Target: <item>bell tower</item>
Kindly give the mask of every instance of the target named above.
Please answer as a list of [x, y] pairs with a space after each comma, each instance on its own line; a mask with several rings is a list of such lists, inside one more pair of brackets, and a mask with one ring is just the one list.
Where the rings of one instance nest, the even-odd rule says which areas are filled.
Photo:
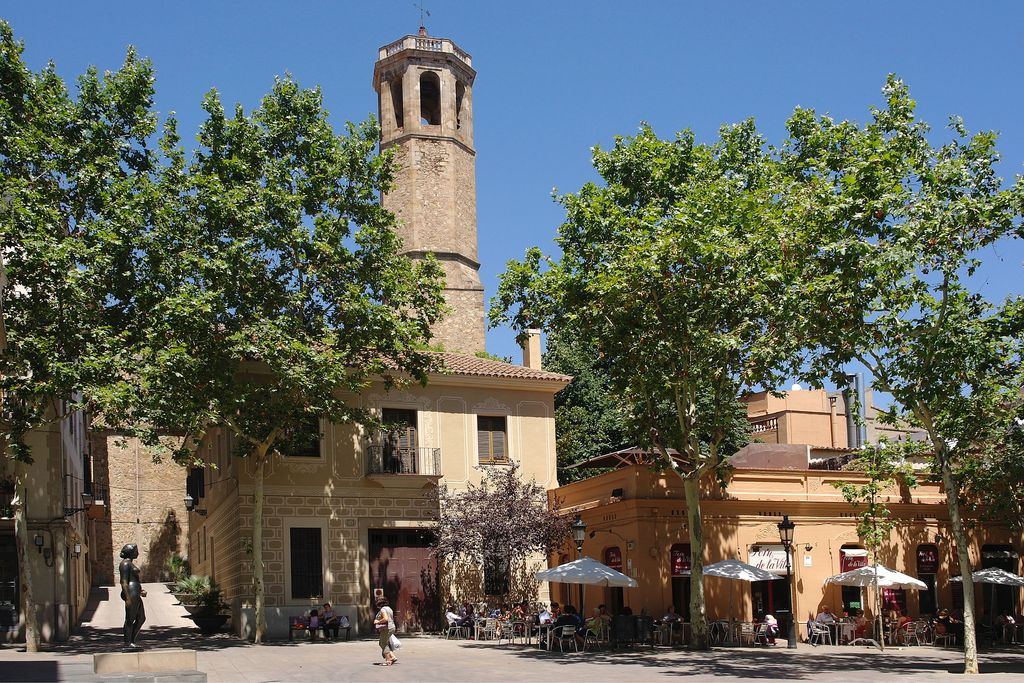
[[449, 39], [430, 37], [421, 25], [419, 35], [409, 35], [381, 48], [374, 69], [373, 84], [378, 96], [382, 151], [395, 146], [397, 166], [394, 189], [383, 197], [383, 205], [397, 216], [404, 253], [415, 259], [432, 253], [443, 266], [446, 278], [445, 297], [450, 312], [434, 328], [434, 339], [450, 352], [469, 353], [485, 350], [483, 287], [479, 275], [476, 214], [475, 153], [473, 138], [472, 91], [475, 75], [470, 56]]

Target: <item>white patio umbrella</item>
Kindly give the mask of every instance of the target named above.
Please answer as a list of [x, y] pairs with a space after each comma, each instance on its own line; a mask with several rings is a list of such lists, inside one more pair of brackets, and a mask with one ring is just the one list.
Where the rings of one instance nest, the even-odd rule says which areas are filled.
[[[754, 566], [736, 559], [729, 559], [706, 565], [703, 569], [703, 575], [750, 582], [781, 579], [782, 577], [766, 570]], [[730, 585], [728, 618], [732, 619], [733, 589], [731, 583]]]
[[[876, 622], [881, 630], [881, 601], [878, 592], [880, 588], [886, 588], [920, 590], [925, 590], [929, 587], [923, 582], [913, 577], [877, 564], [859, 568], [826, 578], [823, 584], [863, 587], [871, 587], [875, 589], [876, 601]], [[854, 640], [849, 644], [856, 644], [859, 640], [872, 644], [880, 649], [885, 649], [883, 645], [871, 638], [859, 638]]]
[[877, 586], [881, 588], [890, 588], [920, 590], [927, 590], [927, 584], [913, 577], [887, 568], [881, 565], [869, 565], [833, 576], [826, 578], [824, 584], [864, 587], [872, 587], [876, 585], [876, 574], [877, 576]]
[[[988, 584], [1018, 587], [1024, 586], [1024, 577], [1013, 574], [999, 568], [992, 567], [972, 572], [972, 583], [979, 584]], [[990, 614], [994, 616], [996, 609], [996, 602], [997, 596], [994, 590], [991, 593], [991, 599]], [[962, 582], [962, 576], [951, 577], [949, 582]]]
[[[1002, 569], [993, 567], [976, 571], [971, 574], [973, 583], [1002, 585], [1019, 587], [1024, 585], [1024, 577], [1012, 574]], [[950, 579], [951, 582], [962, 582], [962, 576], [957, 576]]]
[[637, 581], [589, 557], [583, 558], [535, 573], [537, 580], [542, 581], [576, 584], [595, 585], [610, 587], [637, 587]]

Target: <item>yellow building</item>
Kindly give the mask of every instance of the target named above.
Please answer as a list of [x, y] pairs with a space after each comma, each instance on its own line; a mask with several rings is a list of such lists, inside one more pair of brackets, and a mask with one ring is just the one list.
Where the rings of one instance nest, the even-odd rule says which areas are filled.
[[[479, 482], [486, 469], [519, 464], [521, 475], [547, 488], [556, 488], [553, 397], [569, 378], [534, 368], [454, 354], [441, 355], [446, 371], [431, 376], [429, 386], [386, 392], [380, 385], [353, 399], [401, 428], [387, 434], [368, 434], [355, 425], [321, 424], [322, 439], [304, 451], [274, 460], [265, 483], [264, 544], [269, 634], [279, 637], [287, 633], [288, 616], [296, 616], [327, 600], [358, 629], [368, 633], [374, 592], [381, 591], [392, 601], [399, 623], [409, 629], [437, 624], [444, 576], [439, 576], [424, 532], [440, 511], [431, 505], [431, 488], [443, 483], [456, 490], [468, 482]], [[252, 627], [251, 551], [254, 484], [249, 460], [230, 456], [232, 445], [227, 434], [216, 433], [205, 442], [202, 453], [212, 467], [194, 471], [192, 491], [197, 493], [197, 510], [190, 513], [188, 543], [193, 572], [214, 577], [233, 609], [236, 630], [247, 635]]]

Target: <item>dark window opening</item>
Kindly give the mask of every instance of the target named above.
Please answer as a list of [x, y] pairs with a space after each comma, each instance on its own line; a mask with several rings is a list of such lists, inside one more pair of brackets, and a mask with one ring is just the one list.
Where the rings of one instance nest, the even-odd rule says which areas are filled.
[[935, 575], [938, 570], [938, 547], [933, 544], [922, 544], [917, 547], [917, 568], [918, 578], [928, 586], [927, 590], [918, 591], [920, 615], [931, 615], [937, 613], [936, 579]]
[[500, 555], [489, 555], [485, 557], [484, 566], [484, 582], [485, 594], [490, 595], [505, 595], [509, 592], [510, 582], [510, 574], [509, 557]]
[[205, 497], [205, 468], [193, 468], [188, 471], [186, 482], [186, 493], [197, 503], [201, 498]]
[[290, 528], [291, 584], [291, 598], [302, 600], [310, 598], [319, 598], [323, 596], [323, 584], [321, 528]]
[[464, 84], [461, 81], [456, 83], [456, 128], [461, 129], [462, 107], [466, 89]]
[[[1020, 587], [991, 584], [981, 584], [981, 604], [978, 611], [984, 613], [990, 623], [994, 623], [996, 618], [1001, 615], [1014, 615], [1017, 607]], [[981, 568], [999, 568], [1015, 576], [1018, 572], [1018, 554], [1011, 545], [982, 545]]]
[[506, 428], [506, 418], [502, 416], [478, 416], [478, 446], [479, 462], [483, 464], [497, 464], [508, 463]]
[[428, 71], [421, 74], [420, 79], [420, 109], [421, 125], [441, 125], [440, 79], [436, 73]]
[[301, 423], [290, 429], [284, 434], [277, 450], [285, 457], [321, 457], [321, 436], [318, 417], [309, 417]]
[[404, 106], [402, 80], [401, 76], [396, 76], [390, 82], [390, 92], [395, 121], [395, 126], [400, 129], [404, 127]]

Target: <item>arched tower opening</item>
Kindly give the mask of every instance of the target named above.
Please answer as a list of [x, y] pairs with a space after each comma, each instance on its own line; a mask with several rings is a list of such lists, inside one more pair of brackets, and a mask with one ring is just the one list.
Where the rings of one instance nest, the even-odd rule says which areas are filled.
[[395, 122], [394, 123], [397, 129], [403, 129], [404, 125], [403, 86], [402, 76], [396, 75], [390, 81], [390, 93]]
[[437, 73], [432, 71], [424, 71], [420, 76], [420, 109], [421, 125], [441, 125], [441, 92], [440, 79]]
[[456, 81], [456, 128], [461, 130], [462, 126], [463, 103], [466, 90], [465, 84], [461, 81]]

